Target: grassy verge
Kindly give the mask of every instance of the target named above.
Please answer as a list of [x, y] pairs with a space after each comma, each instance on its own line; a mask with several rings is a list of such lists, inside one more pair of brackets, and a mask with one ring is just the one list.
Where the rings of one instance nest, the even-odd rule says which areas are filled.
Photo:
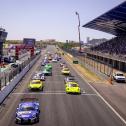
[[75, 67], [76, 67], [76, 68], [78, 71], [79, 72], [85, 77], [88, 82], [92, 82], [103, 83], [108, 83], [108, 81], [103, 79], [104, 78], [102, 78], [98, 76], [93, 72], [88, 69], [84, 66], [80, 64], [73, 64], [72, 62], [74, 58], [71, 56], [69, 55], [71, 54], [65, 54], [64, 57], [65, 59]]

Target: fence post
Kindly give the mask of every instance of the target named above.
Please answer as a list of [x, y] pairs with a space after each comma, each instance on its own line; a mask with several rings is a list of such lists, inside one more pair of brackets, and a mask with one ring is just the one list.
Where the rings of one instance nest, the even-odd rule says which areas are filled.
[[5, 71], [4, 73], [5, 85], [6, 87], [6, 76]]
[[0, 92], [1, 90], [1, 77], [0, 79]]

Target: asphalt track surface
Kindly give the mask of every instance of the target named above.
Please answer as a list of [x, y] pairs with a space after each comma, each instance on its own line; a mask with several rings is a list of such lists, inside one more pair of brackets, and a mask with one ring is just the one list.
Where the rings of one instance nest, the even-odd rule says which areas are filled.
[[[37, 69], [38, 71], [40, 67], [40, 66], [44, 53], [43, 51], [41, 57], [32, 68], [26, 75], [19, 83], [18, 85], [10, 95], [9, 95], [0, 108], [0, 126], [16, 126], [20, 124], [15, 124], [15, 117], [16, 109], [19, 103], [21, 98], [28, 97], [34, 97], [39, 99], [41, 110], [40, 116], [40, 120], [38, 123], [34, 124], [30, 124], [30, 125], [37, 126], [123, 126], [125, 125], [102, 100], [86, 83], [70, 66], [71, 74], [75, 77], [79, 84], [82, 90], [82, 94], [81, 95], [77, 95], [67, 94], [65, 92], [64, 78], [65, 76], [61, 74], [61, 69], [59, 63], [52, 63], [53, 67], [53, 72], [52, 76], [50, 76], [46, 77], [45, 86], [43, 91], [34, 92], [28, 91], [27, 86], [29, 82], [31, 77]], [[49, 46], [48, 45], [47, 50], [51, 52], [55, 52], [55, 47], [53, 46]]]

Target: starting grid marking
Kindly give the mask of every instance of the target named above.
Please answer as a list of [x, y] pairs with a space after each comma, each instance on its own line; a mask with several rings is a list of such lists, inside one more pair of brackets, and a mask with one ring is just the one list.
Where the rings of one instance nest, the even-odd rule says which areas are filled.
[[[23, 94], [30, 95], [66, 95], [68, 94], [64, 91], [53, 91], [55, 92], [51, 91], [44, 91], [46, 92], [42, 92], [36, 93], [38, 92], [25, 93], [13, 93], [11, 94], [18, 95], [25, 95]], [[79, 95], [92, 96], [99, 96], [96, 94], [94, 94], [83, 92]]]

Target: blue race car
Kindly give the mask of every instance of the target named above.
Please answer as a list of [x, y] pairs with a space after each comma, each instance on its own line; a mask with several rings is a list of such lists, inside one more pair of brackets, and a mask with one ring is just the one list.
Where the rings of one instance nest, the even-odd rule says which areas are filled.
[[16, 114], [16, 123], [22, 124], [23, 123], [34, 123], [39, 122], [40, 108], [39, 108], [40, 106], [38, 100], [35, 98], [23, 98], [25, 99], [21, 99], [21, 102], [18, 106]]

